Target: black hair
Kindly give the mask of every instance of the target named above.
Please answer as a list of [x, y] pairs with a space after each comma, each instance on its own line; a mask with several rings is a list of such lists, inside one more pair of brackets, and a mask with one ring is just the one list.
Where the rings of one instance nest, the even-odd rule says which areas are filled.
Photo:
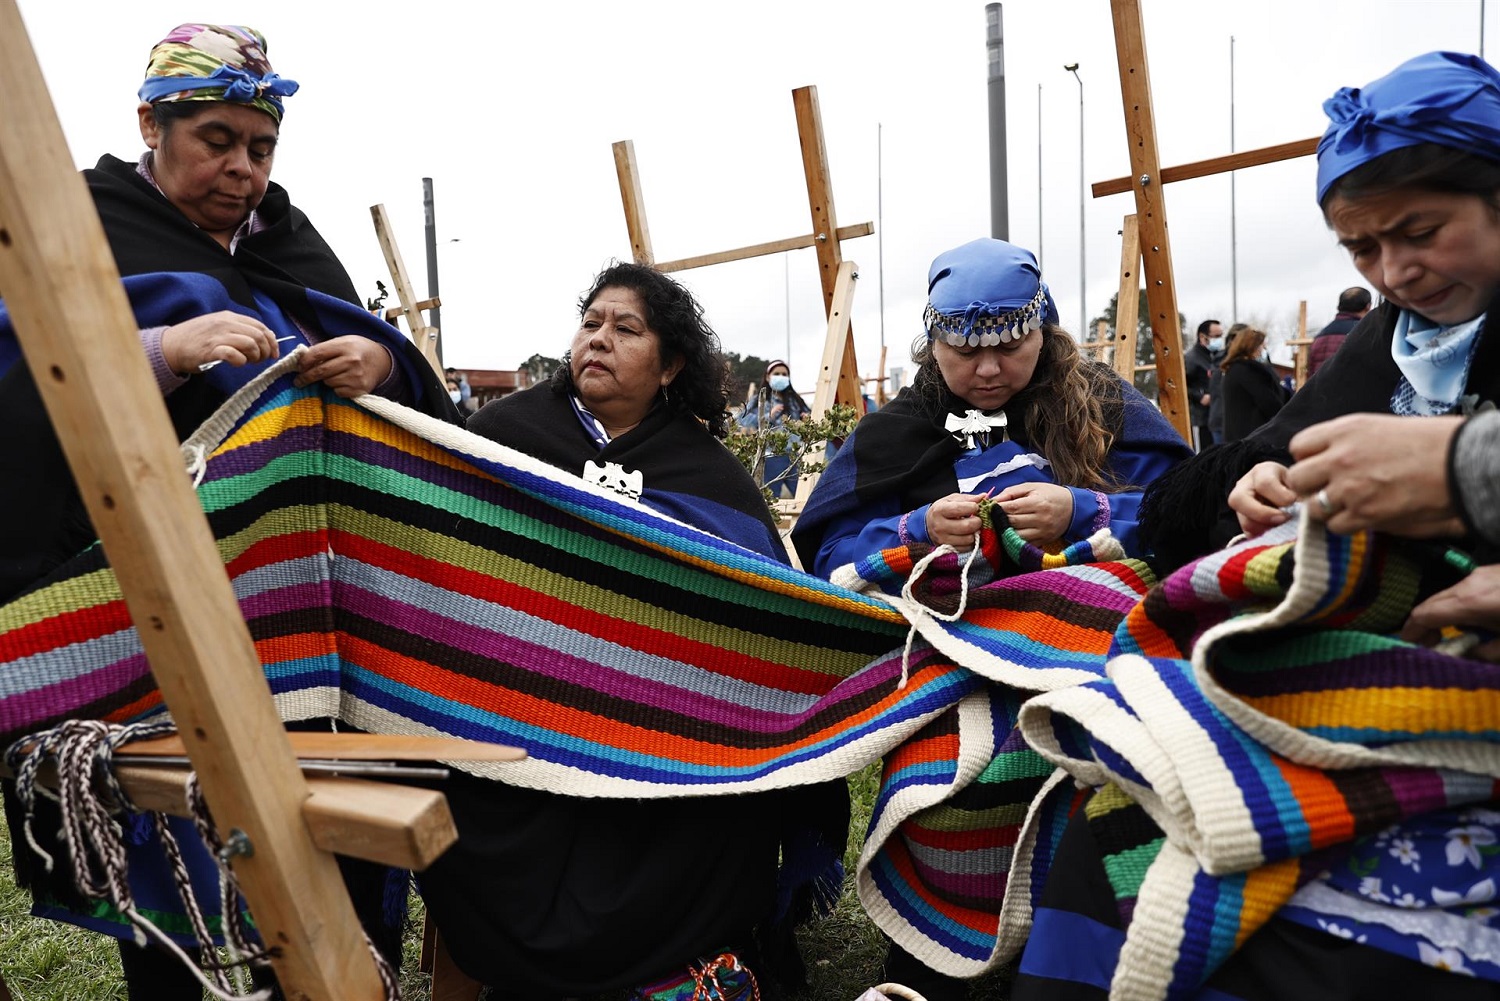
[[1345, 289], [1338, 300], [1337, 311], [1341, 313], [1357, 313], [1366, 309], [1371, 305], [1372, 299], [1370, 291], [1362, 287], [1356, 286]]
[[1201, 322], [1197, 329], [1197, 333], [1199, 337], [1211, 335], [1211, 328], [1215, 325], [1221, 325], [1219, 320], [1215, 319], [1208, 319]]
[[[646, 326], [658, 336], [660, 361], [664, 366], [679, 358], [684, 362], [682, 369], [665, 390], [666, 405], [674, 410], [687, 412], [703, 421], [712, 435], [723, 440], [728, 434], [727, 396], [724, 365], [719, 338], [704, 317], [703, 308], [686, 288], [653, 267], [617, 261], [600, 272], [578, 302], [581, 317], [605, 288], [618, 287], [636, 292], [644, 302]], [[566, 357], [553, 375], [554, 385], [572, 391], [571, 367]]]
[[1334, 198], [1356, 199], [1387, 194], [1402, 189], [1414, 189], [1437, 193], [1476, 195], [1500, 211], [1500, 162], [1465, 151], [1432, 143], [1423, 143], [1390, 151], [1351, 170], [1332, 183], [1320, 203], [1326, 222], [1330, 204]]

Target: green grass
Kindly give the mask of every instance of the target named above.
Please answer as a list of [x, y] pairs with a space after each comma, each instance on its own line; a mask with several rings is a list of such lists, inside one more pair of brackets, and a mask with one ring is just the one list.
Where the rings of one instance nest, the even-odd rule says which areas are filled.
[[[0, 822], [0, 971], [17, 1001], [125, 1001], [117, 950], [112, 939], [59, 923], [30, 918], [28, 896], [17, 889], [11, 877], [11, 848], [4, 824]], [[799, 936], [809, 972], [810, 987], [797, 1001], [852, 1001], [866, 988], [879, 983], [886, 942], [865, 915], [856, 898], [852, 875], [833, 914], [804, 928]], [[873, 765], [851, 778], [853, 834], [845, 862], [847, 871], [853, 873], [861, 839], [872, 809], [879, 777], [879, 765]], [[414, 896], [401, 979], [403, 997], [409, 1001], [429, 1001], [429, 977], [417, 971], [422, 907]], [[977, 980], [971, 993], [971, 1001], [1005, 1001], [1009, 979], [1004, 972]]]

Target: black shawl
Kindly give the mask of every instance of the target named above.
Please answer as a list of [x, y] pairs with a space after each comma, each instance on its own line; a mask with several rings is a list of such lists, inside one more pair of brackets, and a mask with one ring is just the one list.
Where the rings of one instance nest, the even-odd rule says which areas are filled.
[[[1269, 422], [1241, 441], [1211, 448], [1176, 467], [1147, 488], [1141, 514], [1141, 534], [1167, 570], [1222, 547], [1239, 532], [1238, 522], [1226, 501], [1235, 483], [1260, 461], [1292, 462], [1287, 444], [1303, 428], [1351, 413], [1389, 413], [1392, 394], [1401, 376], [1389, 350], [1399, 310], [1388, 302], [1365, 316], [1340, 348]], [[1500, 402], [1500, 336], [1488, 322], [1473, 356], [1466, 391], [1483, 401]], [[1489, 303], [1488, 316], [1500, 319], [1499, 294]]]

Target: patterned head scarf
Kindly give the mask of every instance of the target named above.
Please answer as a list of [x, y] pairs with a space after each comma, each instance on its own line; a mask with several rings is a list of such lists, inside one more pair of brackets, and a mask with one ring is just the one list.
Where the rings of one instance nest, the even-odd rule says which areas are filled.
[[1393, 150], [1430, 142], [1500, 161], [1500, 72], [1476, 55], [1434, 51], [1414, 58], [1362, 88], [1342, 88], [1322, 106], [1332, 122], [1318, 144], [1317, 198], [1320, 205], [1331, 186], [1343, 175]]
[[148, 103], [191, 101], [225, 101], [249, 105], [270, 115], [279, 123], [284, 115], [281, 98], [295, 93], [300, 85], [274, 73], [268, 60], [264, 36], [252, 28], [234, 25], [184, 24], [176, 28], [152, 49], [145, 80], [137, 95]]
[[929, 270], [929, 301], [923, 315], [929, 338], [939, 337], [951, 346], [991, 346], [1017, 340], [1040, 328], [1044, 322], [1057, 323], [1058, 313], [1032, 252], [998, 239], [981, 238], [936, 257]]

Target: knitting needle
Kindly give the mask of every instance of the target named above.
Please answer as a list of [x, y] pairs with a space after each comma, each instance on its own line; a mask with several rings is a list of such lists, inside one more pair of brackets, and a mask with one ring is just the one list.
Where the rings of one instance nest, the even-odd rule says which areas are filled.
[[[393, 778], [444, 779], [450, 774], [447, 768], [397, 765], [390, 762], [299, 759], [297, 763], [302, 771], [309, 774]], [[192, 767], [190, 759], [185, 756], [156, 756], [116, 754], [110, 760], [117, 765], [156, 767]]]
[[[223, 359], [216, 359], [201, 364], [197, 367], [200, 373], [208, 371], [222, 363]], [[296, 339], [295, 335], [289, 335], [277, 338], [277, 344]]]

